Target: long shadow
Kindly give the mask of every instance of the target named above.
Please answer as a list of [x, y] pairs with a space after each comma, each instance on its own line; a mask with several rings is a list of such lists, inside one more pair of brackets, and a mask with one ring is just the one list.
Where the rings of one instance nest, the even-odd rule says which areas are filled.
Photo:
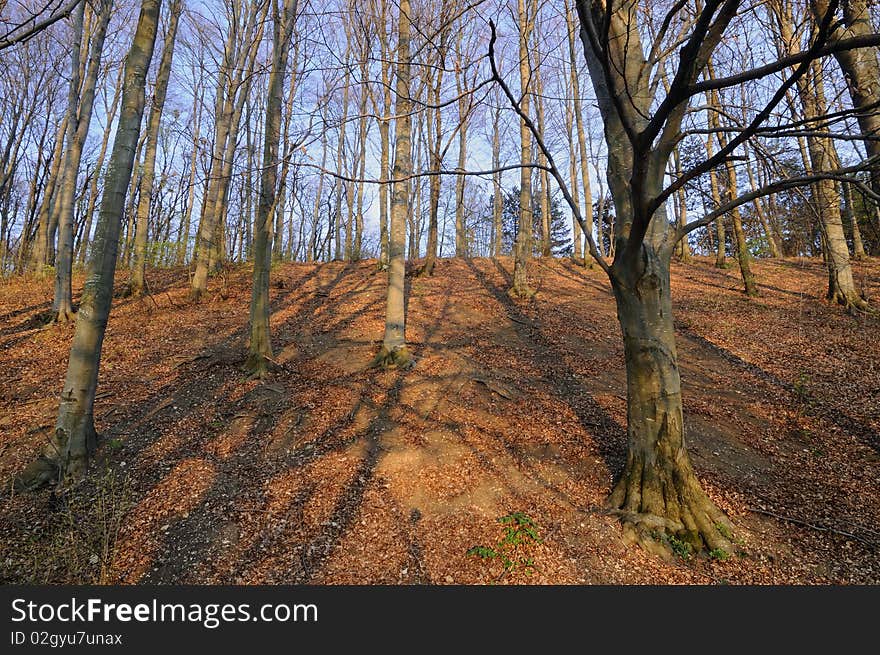
[[[745, 371], [764, 382], [784, 390], [798, 399], [804, 399], [804, 393], [798, 390], [794, 384], [785, 381], [753, 363], [747, 361], [723, 347], [696, 333], [686, 326], [676, 324], [676, 331], [692, 342], [701, 346], [737, 368]], [[880, 433], [856, 419], [849, 416], [839, 408], [829, 405], [816, 396], [808, 396], [803, 410], [812, 417], [828, 420], [845, 432], [855, 437], [861, 443], [880, 453]]]
[[[216, 395], [217, 390], [241, 373], [237, 366], [244, 329], [240, 329], [207, 350], [213, 355], [224, 350], [236, 353], [233, 360], [209, 361], [198, 376], [181, 386], [179, 380], [166, 385], [154, 394], [154, 401], [132, 421], [128, 419], [119, 422], [106, 432], [111, 437], [115, 428], [128, 429], [140, 422], [151, 421], [146, 430], [139, 431], [137, 442], [127, 443], [117, 457], [128, 455], [136, 461], [147, 446], [164, 435], [168, 427], [161, 425], [163, 415], [171, 409], [178, 421], [211, 404], [223, 409], [215, 414], [226, 425], [243, 409], [255, 410], [259, 420], [248, 429], [247, 439], [226, 460], [213, 459], [217, 476], [194, 509], [189, 511], [187, 516], [174, 521], [165, 532], [157, 552], [162, 554], [155, 570], [145, 574], [141, 582], [178, 583], [186, 577], [188, 568], [209, 558], [216, 530], [212, 527], [223, 525], [224, 514], [218, 512], [225, 500], [256, 485], [255, 490], [260, 493], [259, 483], [271, 476], [275, 468], [259, 451], [264, 442], [257, 437], [271, 433], [289, 405], [288, 396], [282, 391], [277, 398], [262, 385], [242, 396], [233, 398], [237, 385], [233, 385], [224, 395]], [[301, 299], [301, 310], [284, 324], [305, 326], [331, 292], [351, 269], [343, 266], [331, 281], [310, 292], [301, 290], [306, 280], [300, 277], [295, 286], [299, 295], [293, 289], [272, 303], [276, 312]], [[285, 462], [284, 466], [300, 467], [326, 454], [347, 447], [353, 440], [325, 440], [323, 435], [318, 439], [319, 447]], [[188, 456], [206, 456], [200, 449], [205, 435], [197, 435], [195, 441], [188, 440], [163, 453], [161, 460], [177, 462]], [[165, 475], [158, 463], [144, 463], [149, 470], [140, 469], [140, 484], [156, 485]], [[212, 380], [204, 371], [215, 366], [230, 368]], [[346, 415], [343, 420], [329, 428], [327, 432], [340, 429], [354, 417]], [[353, 289], [342, 296], [340, 302], [357, 290]], [[205, 531], [206, 522], [212, 529]]]
[[560, 353], [556, 353], [554, 345], [543, 336], [540, 319], [528, 317], [506, 292], [513, 280], [509, 274], [497, 261], [492, 262], [506, 283], [504, 287], [492, 283], [486, 274], [469, 261], [468, 265], [474, 275], [503, 308], [520, 340], [532, 350], [534, 359], [545, 372], [545, 379], [554, 389], [555, 393], [567, 403], [576, 414], [583, 428], [593, 436], [598, 450], [611, 474], [616, 477], [623, 468], [625, 462], [627, 437], [626, 429], [611, 417], [584, 386], [576, 381], [575, 373], [565, 363], [565, 359]]
[[364, 430], [362, 436], [366, 443], [366, 452], [350, 484], [342, 494], [331, 514], [330, 520], [324, 522], [323, 529], [309, 541], [309, 546], [301, 557], [301, 570], [294, 577], [294, 584], [308, 584], [324, 564], [340, 541], [350, 530], [361, 507], [365, 492], [374, 475], [381, 453], [380, 442], [382, 433], [390, 422], [389, 412], [396, 404], [403, 386], [405, 371], [399, 371], [393, 385], [387, 394], [385, 402]]
[[[816, 418], [824, 418], [830, 421], [846, 432], [857, 438], [860, 442], [880, 453], [880, 434], [869, 426], [858, 420], [849, 416], [838, 408], [829, 405], [817, 397], [810, 397], [805, 409], [807, 413]], [[692, 342], [704, 348], [738, 368], [748, 372], [763, 381], [784, 390], [790, 394], [801, 397], [794, 385], [783, 380], [756, 365], [741, 358], [725, 348], [714, 343], [696, 333], [686, 326], [676, 322], [676, 331]], [[571, 262], [563, 261], [563, 266], [567, 268], [571, 267]], [[785, 262], [780, 262], [779, 266], [793, 266]], [[593, 282], [589, 277], [583, 275], [584, 281]], [[610, 289], [602, 289], [610, 295]], [[799, 296], [794, 292], [785, 292]]]

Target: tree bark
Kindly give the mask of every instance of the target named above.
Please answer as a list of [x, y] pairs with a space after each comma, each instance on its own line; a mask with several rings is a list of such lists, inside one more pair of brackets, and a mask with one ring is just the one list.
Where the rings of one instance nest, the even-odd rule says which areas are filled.
[[[58, 225], [58, 245], [56, 259], [53, 310], [57, 322], [66, 323], [74, 318], [72, 299], [73, 228], [76, 199], [76, 189], [82, 154], [90, 124], [103, 47], [112, 8], [111, 0], [104, 0], [100, 6], [89, 49], [89, 59], [81, 90], [78, 76], [75, 72], [71, 82], [68, 106], [67, 145], [59, 202]], [[72, 70], [78, 71], [80, 67], [78, 42], [73, 49]], [[82, 37], [82, 8], [85, 2], [75, 15], [78, 23], [76, 34]]]
[[[384, 339], [382, 347], [372, 362], [372, 367], [395, 368], [408, 368], [414, 364], [406, 345], [405, 332], [406, 317], [405, 308], [405, 264], [406, 224], [409, 207], [408, 181], [399, 181], [394, 183], [391, 203], [388, 282]], [[410, 56], [411, 11], [409, 0], [399, 0], [398, 39], [396, 60], [395, 153], [393, 179], [401, 180], [411, 174], [411, 118], [412, 102], [410, 98], [411, 63]]]
[[119, 121], [111, 154], [91, 258], [76, 323], [54, 436], [42, 456], [18, 478], [19, 486], [33, 487], [83, 471], [96, 444], [94, 408], [102, 346], [112, 301], [121, 220], [125, 197], [131, 175], [144, 106], [146, 77], [153, 51], [162, 0], [143, 0], [135, 34], [125, 64], [124, 88]]
[[31, 260], [30, 269], [42, 276], [45, 267], [51, 265], [50, 252], [51, 231], [50, 226], [51, 218], [54, 213], [53, 208], [58, 195], [57, 188], [61, 173], [64, 139], [67, 129], [68, 116], [66, 114], [60, 122], [53, 151], [50, 173], [46, 183], [38, 212], [38, 221], [37, 234]]
[[680, 376], [677, 360], [669, 280], [669, 248], [658, 250], [650, 243], [645, 243], [634, 266], [615, 266], [612, 282], [624, 344], [627, 379], [627, 421], [628, 449], [626, 466], [608, 499], [608, 505], [621, 514], [628, 536], [652, 550], [654, 542], [652, 533], [685, 542], [697, 551], [721, 549], [730, 553], [731, 546], [725, 534], [730, 534], [730, 523], [705, 494], [696, 477], [687, 452], [683, 419]]
[[[509, 292], [512, 297], [528, 298], [534, 295], [534, 291], [529, 287], [527, 269], [528, 262], [530, 258], [533, 223], [532, 197], [531, 188], [532, 169], [528, 167], [532, 162], [532, 135], [525, 121], [520, 120], [521, 161], [523, 165], [520, 174], [520, 210], [517, 233], [514, 248], [514, 267], [513, 284]], [[529, 57], [529, 47], [536, 2], [532, 2], [532, 11], [527, 12], [525, 0], [518, 0], [519, 42], [519, 67], [521, 90], [520, 110], [526, 116], [530, 116], [530, 92], [529, 85], [532, 73]]]
[[283, 89], [294, 22], [297, 10], [297, 0], [284, 0], [283, 9], [280, 13], [276, 4], [274, 11], [274, 47], [267, 94], [264, 144], [259, 203], [255, 219], [253, 284], [250, 311], [250, 335], [249, 352], [245, 367], [251, 375], [263, 378], [267, 373], [269, 364], [272, 358], [271, 335], [269, 321], [269, 282], [272, 252], [273, 226], [273, 213], [276, 197], [279, 146], [282, 115]]
[[502, 254], [503, 230], [502, 218], [503, 214], [503, 194], [502, 181], [500, 169], [501, 165], [500, 150], [500, 122], [501, 108], [500, 103], [494, 113], [492, 145], [492, 156], [493, 168], [496, 172], [493, 175], [493, 246], [492, 257], [498, 257]]
[[182, 0], [172, 0], [170, 7], [169, 20], [154, 89], [149, 118], [146, 129], [147, 133], [142, 175], [140, 182], [139, 197], [136, 213], [136, 229], [133, 266], [129, 289], [130, 294], [135, 297], [142, 297], [146, 291], [146, 283], [145, 276], [147, 260], [149, 221], [155, 173], [155, 164], [161, 125], [161, 121], [172, 67], [177, 28], [182, 8]]

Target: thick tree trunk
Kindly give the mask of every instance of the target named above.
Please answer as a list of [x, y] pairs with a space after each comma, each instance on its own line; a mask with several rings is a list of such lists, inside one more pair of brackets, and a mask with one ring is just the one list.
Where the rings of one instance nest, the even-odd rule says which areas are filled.
[[[864, 139], [864, 144], [869, 158], [880, 158], [880, 108], [880, 67], [877, 48], [860, 48], [834, 53], [843, 72], [855, 109], [867, 108], [857, 112], [855, 116]], [[869, 7], [872, 3], [867, 0], [847, 0], [842, 3], [844, 27], [836, 29], [834, 38], [842, 39], [867, 36], [875, 32]], [[875, 163], [871, 168], [871, 183], [875, 192], [880, 194], [880, 164]], [[827, 10], [828, 0], [813, 0], [814, 7], [821, 17]]]
[[147, 260], [149, 221], [155, 171], [155, 166], [162, 116], [172, 67], [177, 28], [182, 8], [181, 0], [172, 0], [165, 40], [156, 79], [150, 114], [146, 129], [147, 135], [143, 168], [139, 191], [139, 198], [136, 213], [136, 228], [133, 266], [129, 289], [131, 295], [137, 297], [144, 295], [146, 288], [145, 276]]
[[96, 441], [93, 412], [103, 340], [111, 306], [122, 211], [131, 174], [144, 106], [145, 82], [154, 47], [161, 0], [143, 0], [135, 34], [125, 65], [125, 77], [120, 116], [108, 169], [93, 249], [76, 324], [54, 437], [42, 456], [24, 472], [18, 481], [21, 486], [33, 487], [83, 470]]
[[[394, 182], [391, 205], [388, 282], [384, 339], [382, 347], [372, 362], [372, 367], [386, 367], [409, 368], [413, 362], [406, 346], [405, 331], [405, 266], [406, 222], [410, 207], [407, 181]], [[401, 180], [411, 174], [411, 117], [410, 82], [411, 78], [410, 43], [410, 0], [399, 0], [398, 43], [396, 58], [395, 157], [393, 179]]]
[[609, 507], [619, 512], [630, 536], [649, 549], [654, 549], [658, 539], [675, 548], [674, 539], [688, 544], [694, 549], [731, 551], [729, 540], [730, 524], [703, 491], [694, 473], [686, 447], [682, 408], [681, 387], [674, 333], [669, 280], [669, 253], [655, 250], [646, 243], [635, 266], [615, 266], [612, 282], [624, 343], [627, 378], [627, 418], [628, 450], [626, 466], [608, 500]]

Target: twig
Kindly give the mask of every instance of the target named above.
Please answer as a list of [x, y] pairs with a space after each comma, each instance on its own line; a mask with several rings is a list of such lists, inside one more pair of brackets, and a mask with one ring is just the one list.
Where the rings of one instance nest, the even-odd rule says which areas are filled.
[[796, 518], [753, 507], [746, 508], [751, 512], [768, 516], [797, 525], [810, 528], [817, 531], [828, 532], [847, 537], [868, 546], [872, 548], [878, 548], [878, 544], [852, 533], [847, 532], [830, 527], [813, 524]]

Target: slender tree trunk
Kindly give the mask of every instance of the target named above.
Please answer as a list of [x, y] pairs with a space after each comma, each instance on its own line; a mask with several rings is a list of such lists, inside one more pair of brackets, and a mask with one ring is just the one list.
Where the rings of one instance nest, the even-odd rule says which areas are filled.
[[[413, 364], [406, 345], [405, 332], [406, 317], [405, 304], [405, 265], [406, 223], [409, 210], [408, 181], [394, 182], [391, 204], [388, 283], [384, 340], [381, 349], [372, 362], [372, 366], [408, 368]], [[412, 102], [410, 98], [411, 63], [410, 54], [411, 9], [409, 0], [399, 0], [398, 41], [396, 60], [395, 152], [393, 179], [403, 179], [411, 174], [411, 110]]]
[[[577, 173], [577, 153], [573, 136], [574, 128], [574, 116], [572, 104], [571, 102], [566, 101], [565, 107], [566, 113], [566, 130], [568, 134], [569, 158], [569, 180], [570, 190], [574, 204], [580, 206]], [[581, 253], [583, 253], [582, 236], [583, 231], [575, 214], [572, 211], [572, 228], [573, 236], [572, 259], [576, 261], [580, 259]], [[598, 220], [601, 225], [601, 213]]]
[[[518, 228], [514, 249], [514, 266], [513, 285], [509, 292], [513, 297], [526, 298], [533, 296], [535, 292], [528, 286], [527, 267], [531, 252], [531, 239], [533, 227], [533, 218], [531, 184], [532, 168], [523, 165], [520, 176], [520, 211]], [[519, 67], [521, 90], [520, 109], [524, 115], [530, 116], [530, 91], [529, 86], [532, 74], [532, 70], [529, 59], [529, 48], [534, 10], [528, 13], [526, 9], [526, 0], [518, 0], [519, 40]], [[520, 120], [521, 162], [525, 165], [532, 164], [532, 135], [524, 120]]]
[[[72, 299], [73, 227], [76, 199], [77, 179], [86, 138], [88, 134], [104, 42], [112, 6], [112, 2], [106, 1], [101, 4], [99, 12], [95, 17], [96, 23], [89, 50], [89, 58], [81, 91], [77, 74], [71, 81], [68, 109], [69, 115], [65, 164], [60, 191], [58, 222], [58, 249], [56, 259], [55, 289], [53, 311], [58, 322], [65, 323], [74, 318]], [[78, 42], [73, 49], [72, 71], [80, 68], [79, 54], [80, 50]], [[85, 3], [77, 11], [77, 27], [74, 33], [82, 37], [82, 8]]]
[[[754, 205], [756, 214], [761, 224], [768, 246], [770, 257], [775, 259], [781, 257], [781, 248], [768, 219], [764, 203], [761, 198], [756, 198]], [[758, 189], [754, 172], [751, 165], [751, 159], [746, 166], [750, 187], [753, 192]]]
[[45, 267], [51, 264], [50, 257], [50, 242], [51, 236], [50, 227], [51, 219], [54, 213], [53, 208], [58, 195], [57, 188], [61, 173], [64, 138], [67, 130], [68, 116], [65, 115], [59, 125], [52, 157], [50, 173], [46, 183], [38, 212], [38, 224], [36, 240], [31, 259], [31, 267], [38, 275], [42, 275]]
[[96, 445], [94, 408], [102, 346], [111, 306], [122, 212], [132, 170], [140, 125], [143, 113], [146, 77], [153, 51], [162, 0], [143, 0], [135, 34], [126, 61], [121, 111], [108, 169], [93, 249], [76, 324], [68, 367], [61, 399], [54, 437], [44, 453], [18, 480], [21, 486], [36, 486], [49, 481], [58, 474], [62, 476], [78, 473], [86, 467], [89, 455]]
[[[717, 245], [715, 265], [718, 268], [727, 268], [726, 257], [726, 232], [723, 217], [719, 217], [715, 222]], [[714, 169], [709, 172], [711, 196], [713, 204], [713, 208], [721, 206], [721, 201], [720, 186], [718, 180], [716, 171]], [[706, 139], [706, 147], [707, 159], [712, 157], [714, 153], [711, 134]]]
[[[438, 37], [436, 68], [428, 73], [434, 77], [428, 82], [428, 96], [430, 107], [426, 112], [426, 126], [430, 165], [431, 170], [437, 173], [441, 170], [445, 151], [442, 144], [443, 130], [442, 112], [439, 106], [444, 71], [446, 60], [448, 29], [442, 29]], [[443, 178], [438, 174], [434, 174], [429, 178], [429, 219], [425, 261], [419, 275], [426, 276], [432, 275], [438, 254], [439, 240], [439, 205]]]
[[148, 255], [148, 237], [149, 221], [155, 173], [155, 165], [161, 126], [161, 121], [172, 67], [177, 28], [182, 8], [182, 0], [171, 0], [169, 20], [162, 53], [155, 83], [149, 118], [146, 129], [145, 153], [136, 214], [137, 218], [133, 266], [129, 288], [130, 294], [135, 297], [143, 296], [146, 291], [145, 275]]
[[[589, 158], [587, 149], [577, 64], [578, 59], [575, 53], [575, 41], [579, 27], [574, 9], [569, 9], [567, 2], [565, 6], [568, 31], [570, 74], [570, 80], [574, 113], [575, 117], [580, 163], [581, 177], [584, 195], [584, 203], [582, 209], [582, 215], [588, 229], [592, 232], [594, 225], [592, 196], [589, 172]], [[585, 267], [592, 268], [593, 262], [586, 249], [588, 240], [584, 239], [584, 250], [577, 253], [582, 260]], [[601, 233], [601, 221], [597, 245], [600, 255], [605, 256], [603, 240]]]
[[209, 273], [221, 262], [225, 252], [225, 206], [241, 118], [249, 90], [269, 3], [249, 5], [245, 15], [245, 26], [230, 26], [225, 48], [223, 69], [218, 77], [217, 94], [215, 107], [215, 128], [215, 141], [210, 173], [210, 179], [202, 209], [194, 253], [195, 267], [190, 290], [190, 297], [194, 300], [200, 299], [206, 291]]
[[193, 130], [192, 151], [190, 159], [190, 166], [186, 206], [183, 214], [182, 221], [178, 235], [176, 256], [175, 260], [178, 266], [185, 264], [188, 255], [190, 231], [195, 195], [200, 135], [200, 127], [202, 111], [204, 104], [204, 88], [199, 80], [193, 99], [193, 107], [192, 111], [193, 121]]
[[852, 258], [856, 260], [861, 260], [866, 258], [866, 253], [860, 230], [857, 216], [853, 206], [851, 186], [846, 183], [842, 183], [845, 212], [850, 222], [852, 232], [853, 250], [853, 254]]
[[[550, 257], [552, 253], [551, 224], [551, 212], [549, 174], [546, 169], [542, 169], [539, 174], [540, 186], [541, 236], [541, 257]], [[545, 134], [544, 105], [544, 96], [543, 82], [540, 65], [535, 70], [536, 102], [536, 109], [538, 125], [538, 129], [541, 134]], [[547, 159], [543, 152], [539, 151], [538, 156], [538, 163], [542, 166], [547, 167]]]
[[[345, 74], [343, 84], [342, 113], [338, 132], [336, 169], [339, 174], [343, 174], [345, 158], [345, 139], [349, 105], [350, 85], [350, 72], [349, 68], [350, 54], [350, 42], [346, 46], [345, 67]], [[342, 202], [346, 187], [346, 182], [340, 178], [336, 178], [335, 199], [334, 237], [335, 251], [334, 258], [340, 260], [344, 258], [344, 252], [342, 238]]]
[[264, 377], [268, 371], [268, 364], [272, 357], [271, 336], [269, 322], [269, 281], [272, 251], [273, 227], [273, 210], [276, 199], [279, 142], [282, 116], [283, 92], [292, 32], [297, 9], [297, 0], [285, 0], [281, 16], [276, 5], [274, 20], [274, 47], [267, 96], [263, 158], [259, 200], [255, 222], [253, 287], [250, 311], [250, 333], [249, 354], [245, 367], [253, 376]]
[[494, 113], [493, 128], [492, 151], [493, 170], [497, 171], [493, 175], [493, 257], [498, 257], [502, 255], [503, 235], [503, 193], [501, 173], [498, 169], [501, 167], [500, 150], [500, 121], [501, 111], [500, 104]]
[[392, 110], [392, 92], [390, 68], [390, 62], [391, 58], [389, 40], [389, 32], [387, 22], [388, 4], [387, 0], [382, 0], [380, 14], [377, 18], [377, 32], [380, 42], [381, 62], [382, 98], [382, 117], [379, 121], [380, 149], [380, 171], [378, 188], [379, 198], [379, 208], [380, 252], [378, 266], [380, 270], [385, 270], [388, 266], [389, 237], [388, 232], [388, 207], [389, 185], [384, 182], [388, 179], [390, 152], [390, 123], [388, 119]]

